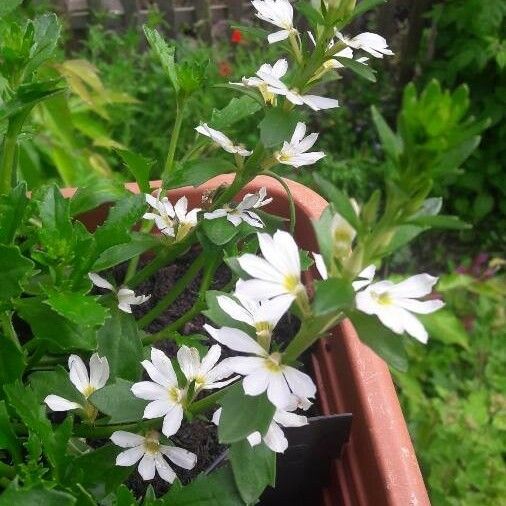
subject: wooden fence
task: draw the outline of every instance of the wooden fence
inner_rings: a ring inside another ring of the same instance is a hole
[[[198,35],[206,40],[212,40],[214,33],[213,28],[230,21],[244,21],[252,18],[253,14],[250,1],[237,0],[114,0],[59,0],[59,8],[68,20],[70,28],[79,36],[79,32],[86,30],[92,20],[92,16],[102,16],[109,27],[119,29],[143,23],[147,18],[150,9],[156,9],[163,17],[170,35],[174,37],[184,32]]]

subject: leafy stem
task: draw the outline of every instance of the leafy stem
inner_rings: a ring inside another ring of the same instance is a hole
[[[28,114],[29,110],[28,110],[11,117],[8,122],[8,126],[3,140],[2,151],[0,155],[0,195],[8,193],[12,187],[14,176],[14,169],[16,160],[17,144],[18,137],[21,132],[22,126]]]
[[[170,175],[173,169],[175,153],[181,129],[184,109],[186,104],[186,101],[184,97],[179,97],[176,101],[176,116],[170,140],[168,151],[164,168],[164,180]]]
[[[293,234],[295,229],[296,221],[296,210],[294,200],[290,189],[287,183],[282,177],[275,173],[265,169],[264,174],[269,176],[277,180],[283,187],[286,193],[288,198],[290,218],[290,233]]]

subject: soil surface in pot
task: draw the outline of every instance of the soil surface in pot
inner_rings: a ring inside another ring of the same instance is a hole
[[[177,445],[194,452],[197,456],[197,466],[189,471],[173,466],[182,483],[187,483],[209,467],[223,452],[225,447],[218,442],[217,429],[210,420],[212,413],[208,413],[208,419],[203,417],[190,422],[184,421],[179,431],[171,440]],[[199,249],[193,249],[174,263],[160,270],[154,275],[136,288],[136,294],[151,294],[151,298],[141,306],[132,306],[134,316],[139,319],[158,303],[185,272],[199,253]],[[177,300],[145,329],[148,333],[155,333],[174,321],[191,308],[197,298],[201,280],[200,273],[187,287]],[[167,491],[171,486],[157,476],[150,482],[144,482],[135,470],[126,483],[137,497],[142,497],[150,483],[158,497]],[[300,325],[299,321],[291,315],[285,315],[276,328],[273,339],[282,346],[296,334]],[[223,263],[216,271],[211,289],[229,291],[233,290],[231,270]],[[202,326],[206,323],[212,323],[204,315],[199,315],[178,330],[183,335],[201,334],[201,336],[208,336]],[[158,341],[154,346],[162,350],[170,357],[176,357],[178,346],[173,340]],[[123,281],[127,265],[125,264],[113,269],[111,273],[119,286]],[[309,374],[309,356],[303,357],[301,369]],[[306,414],[311,417],[321,414],[315,404]],[[236,354],[222,345],[222,358]],[[209,345],[216,344],[210,337],[204,344]],[[146,374],[144,379],[149,379]],[[97,293],[102,292],[98,288]]]

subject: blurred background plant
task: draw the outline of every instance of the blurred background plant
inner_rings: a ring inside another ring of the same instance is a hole
[[[427,271],[443,275],[438,287],[448,306],[424,322],[434,337],[426,349],[411,343],[408,347],[411,366],[409,374],[394,373],[400,396],[434,505],[499,505],[506,494],[503,454],[505,419],[505,279],[501,271],[506,243],[506,170],[504,166],[506,143],[506,54],[505,29],[506,3],[502,0],[445,0],[391,0],[352,29],[377,32],[386,37],[397,56],[375,64],[377,85],[348,77],[326,81],[328,96],[338,96],[341,106],[307,127],[320,133],[318,145],[327,155],[314,169],[278,173],[317,188],[312,171],[363,203],[378,189],[398,195],[405,204],[428,197],[435,207],[443,205],[442,216],[426,216],[403,228],[406,246],[383,268],[384,274]],[[150,178],[159,178],[170,135],[175,121],[174,94],[154,56],[146,47],[140,25],[114,27],[109,16],[96,11],[78,31],[67,18],[63,24],[64,46],[53,51],[51,60],[39,62],[39,78],[66,90],[33,106],[20,138],[19,167],[31,190],[52,179],[62,185],[103,187],[108,195],[133,176],[126,171],[121,154],[126,148],[153,161]],[[202,26],[185,26],[174,42],[179,60],[205,69],[204,88],[191,95],[185,108],[178,158],[195,144],[194,126],[228,104],[222,89],[214,86],[253,75],[262,62],[275,62],[277,51],[256,42],[256,32],[247,26],[235,27],[219,22],[209,28],[214,37],[201,40]],[[8,49],[15,36],[5,24],[0,30],[0,112],[14,95],[13,83],[5,78],[5,65],[16,63]],[[21,8],[9,14],[9,21],[25,27],[27,16],[43,15],[57,3],[24,1]],[[227,133],[248,145],[255,135],[253,119],[236,122]],[[144,15],[148,25],[170,29],[163,11],[152,7]],[[423,220],[441,220],[442,232],[415,238],[423,228]],[[8,131],[8,115],[0,115],[0,137]],[[466,228],[444,217],[453,213],[472,226]]]

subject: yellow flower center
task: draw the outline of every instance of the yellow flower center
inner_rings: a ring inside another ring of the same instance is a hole
[[[284,287],[289,293],[296,294],[300,291],[301,284],[300,286],[300,279],[295,275],[287,275],[284,277],[283,284]]]
[[[257,322],[255,325],[256,333],[258,337],[270,337],[272,333],[272,326],[269,322],[265,321],[261,322]]]
[[[279,372],[284,368],[281,364],[281,360],[282,356],[279,352],[274,352],[265,359],[265,367],[271,372]]]
[[[86,399],[93,394],[96,390],[97,389],[93,386],[89,384],[84,388],[84,389],[82,393]]]
[[[379,294],[375,292],[371,292],[371,295],[376,302],[382,305],[391,305],[392,303],[392,299],[390,295],[386,292]]]
[[[182,393],[180,389],[176,387],[173,387],[168,390],[168,396],[171,401],[175,403],[180,403],[180,402],[182,398]]]
[[[337,242],[351,243],[352,241],[352,236],[349,231],[348,231],[344,229],[336,229],[334,232],[334,240]]]
[[[145,449],[146,453],[153,454],[155,454],[159,452],[160,445],[158,432],[154,431],[152,431],[147,434],[146,433],[145,439],[143,444]]]

